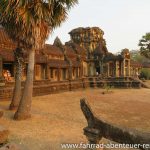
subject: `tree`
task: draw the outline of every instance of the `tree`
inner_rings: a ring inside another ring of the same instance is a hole
[[[77,0],[60,0],[62,1],[54,0],[49,0],[45,1],[41,0],[25,0],[27,1],[21,0],[1,0],[0,5],[4,13],[3,14],[3,18],[8,20],[6,20],[7,23],[11,22],[13,27],[17,28],[18,32],[16,37],[18,37],[26,48],[29,54],[28,63],[27,78],[26,80],[24,89],[20,102],[17,112],[15,114],[14,118],[18,120],[26,119],[30,117],[31,115],[31,103],[33,88],[33,82],[34,64],[35,50],[37,49],[41,49],[45,42],[50,32],[51,31],[61,24],[66,19],[68,10],[77,3]]]
[[[146,36],[145,34],[139,42],[140,50],[142,55],[149,59],[150,59],[150,33],[146,33]]]
[[[14,110],[18,108],[20,100],[21,94],[21,84],[22,72],[24,60],[24,53],[23,49],[22,40],[18,37],[22,37],[20,36],[22,35],[18,36],[18,32],[19,33],[16,27],[15,29],[13,26],[15,18],[11,18],[11,21],[12,22],[7,23],[7,20],[10,20],[9,17],[9,15],[5,16],[5,18],[3,18],[3,15],[4,11],[1,6],[0,8],[0,24],[2,25],[5,30],[5,31],[9,36],[16,44],[16,49],[14,51],[14,57],[16,70],[15,75],[15,84],[13,92],[13,94],[10,106],[9,107],[10,110]],[[8,18],[6,18],[7,16]]]
[[[150,59],[146,58],[143,54],[142,56],[140,50],[131,50],[130,52],[130,56],[131,60],[141,63],[141,64],[146,63],[150,63]]]
[[[14,51],[15,67],[16,67],[15,78],[15,84],[13,92],[13,96],[9,107],[10,110],[16,110],[18,108],[21,96],[21,88],[22,72],[25,61],[24,63],[24,56],[23,47],[22,49],[19,45]]]

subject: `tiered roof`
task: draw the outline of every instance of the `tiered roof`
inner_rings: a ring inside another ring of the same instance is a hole
[[[131,65],[132,67],[136,67],[141,68],[143,65],[140,63],[136,61],[131,60]]]
[[[58,47],[54,46],[56,45],[45,44],[45,46],[43,50],[44,53],[48,55],[57,56],[63,56],[63,54],[62,50]]]
[[[83,55],[85,54],[85,50],[81,50],[83,49],[79,46],[75,45],[75,50],[71,47],[67,45],[62,45],[62,48],[56,45],[57,44],[61,44],[58,38],[54,45],[47,44],[46,43],[44,48],[38,51],[37,52],[35,58],[35,62],[38,63],[48,63],[50,66],[55,67],[66,67],[70,64],[65,60],[61,60],[65,54],[68,58],[68,59],[72,61],[72,65],[76,67],[77,66],[79,66],[79,62],[77,58],[78,58],[78,54],[82,56]],[[14,57],[13,50],[15,50],[17,46],[16,45],[9,37],[6,33],[3,28],[0,28],[0,54],[5,62],[12,62],[14,61]],[[52,57],[50,58],[47,56],[51,55]],[[55,57],[55,56],[59,58],[57,60]],[[61,59],[59,59],[60,57]],[[27,54],[28,56],[28,53]]]
[[[150,63],[146,63],[146,62],[142,64],[143,68],[150,68]]]

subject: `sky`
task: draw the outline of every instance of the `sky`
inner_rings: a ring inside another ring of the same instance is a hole
[[[70,40],[70,37],[68,33],[73,29],[79,27],[91,27],[96,26],[101,28],[104,32],[104,37],[106,41],[108,50],[111,52],[115,53],[120,51],[125,48],[127,48],[131,50],[135,50],[139,48],[138,43],[141,38],[145,33],[150,32],[150,17],[149,19],[150,11],[150,0],[79,0],[79,3],[73,8],[69,11],[68,15],[68,19],[50,35],[48,40],[46,42],[52,44],[55,38],[58,36],[61,40],[64,43]]]

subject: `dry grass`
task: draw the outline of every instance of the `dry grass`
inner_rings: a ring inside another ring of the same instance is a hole
[[[121,125],[126,127],[135,128],[139,130],[150,132],[150,89],[138,89],[122,90],[118,90],[114,89],[112,94],[102,94],[102,89],[88,89],[81,91],[67,92],[59,94],[56,94],[38,97],[33,97],[32,112],[32,118],[28,120],[24,121],[15,121],[12,119],[14,112],[8,111],[8,106],[9,102],[0,102],[0,107],[4,112],[4,116],[0,120],[0,124],[8,127],[11,132],[10,137],[8,141],[18,143],[27,147],[31,150],[61,150],[60,143],[80,143],[81,141],[85,142],[87,141],[82,132],[82,129],[87,125],[84,117],[80,109],[79,102],[80,98],[85,97],[89,102],[94,111],[98,115],[103,119],[104,119],[115,124]]]

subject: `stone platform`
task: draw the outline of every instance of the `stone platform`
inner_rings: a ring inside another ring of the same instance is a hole
[[[34,81],[34,85],[33,96],[37,96],[46,95],[53,93],[56,93],[65,91],[69,91],[78,89],[93,88],[105,88],[108,86],[116,88],[141,88],[141,84],[140,82],[129,77],[111,78],[105,78],[101,79],[98,77],[87,77],[89,78],[84,78],[76,80],[57,81],[46,80],[42,80]],[[14,85],[14,82],[7,82],[5,85],[0,87],[0,100],[9,100],[12,98],[12,94]],[[24,84],[24,82],[22,82],[22,87]]]

